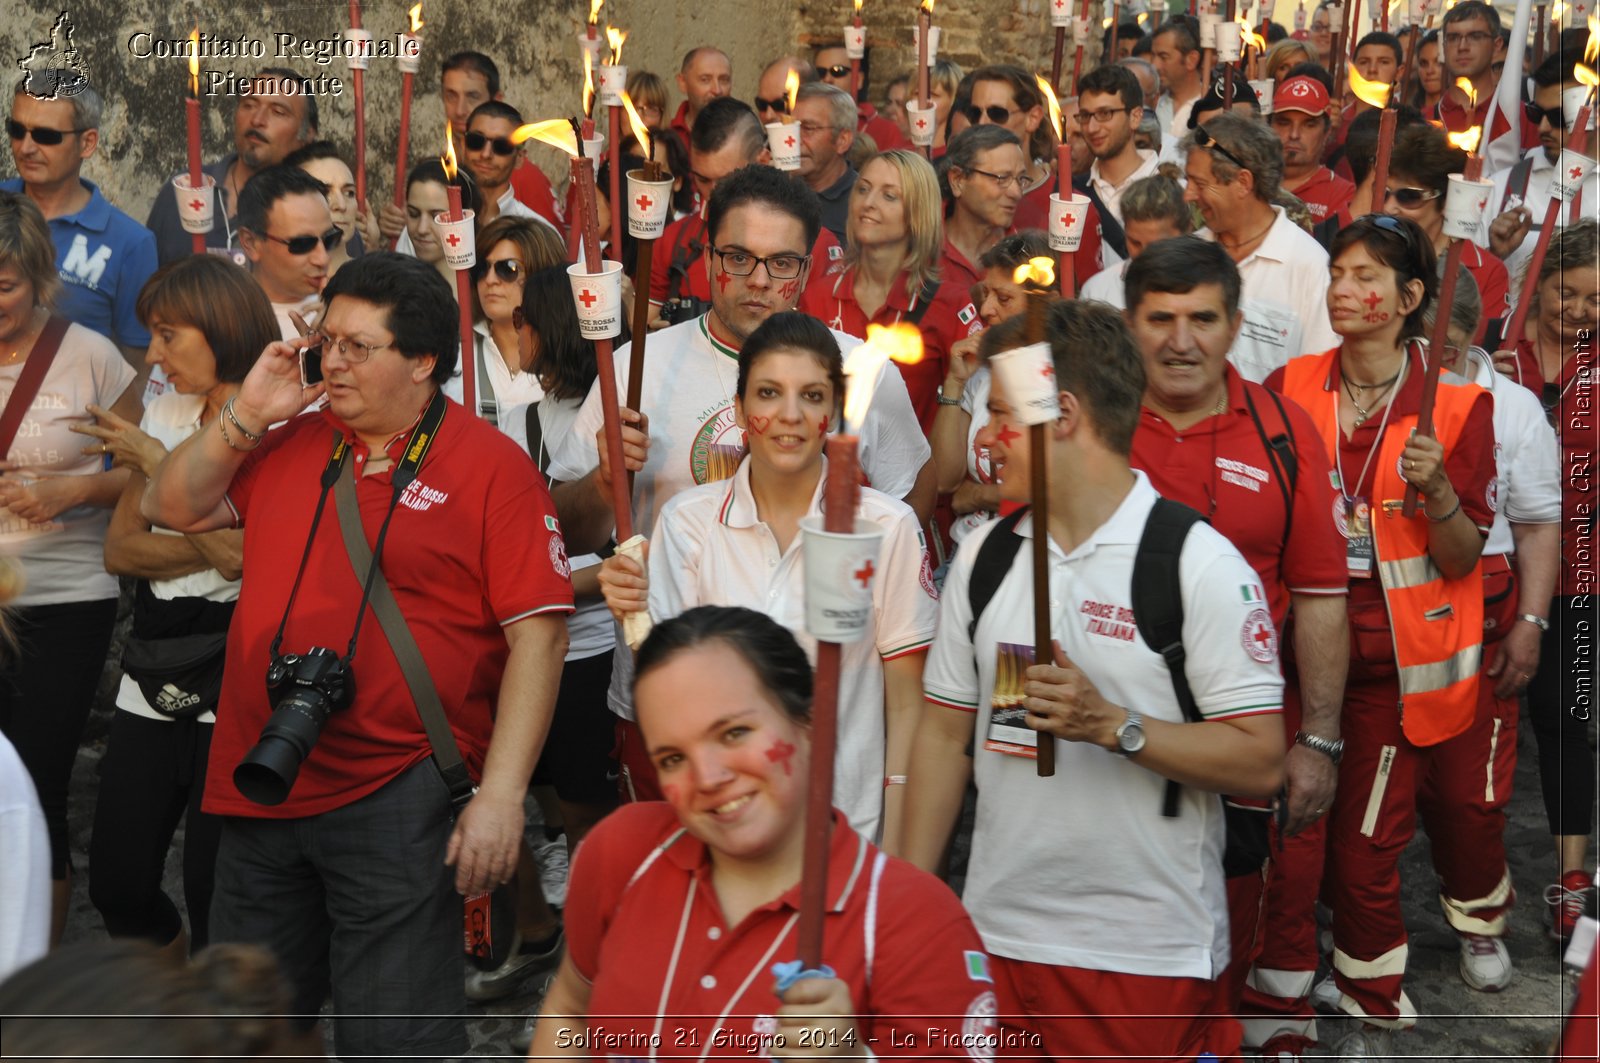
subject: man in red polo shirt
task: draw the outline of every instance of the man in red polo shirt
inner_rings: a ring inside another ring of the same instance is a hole
[[[1285,80],[1275,92],[1270,123],[1283,145],[1283,168],[1282,187],[1306,203],[1314,221],[1320,223],[1347,206],[1355,192],[1355,185],[1322,164],[1330,132],[1331,121],[1328,111],[1330,100],[1327,89],[1316,78],[1302,75]]]
[[[690,145],[690,135],[699,115],[712,100],[731,95],[732,77],[731,61],[726,53],[713,46],[699,46],[689,51],[685,56],[676,79],[678,87],[685,97],[670,123],[671,132],[677,134],[686,148]]]
[[[910,142],[893,121],[877,112],[876,108],[866,99],[870,64],[870,49],[860,63],[860,82],[857,99],[859,116],[857,130],[871,137],[879,151],[911,147]],[[851,89],[850,61],[843,44],[828,44],[815,53],[814,63],[819,79],[848,93]]]
[[[1348,659],[1345,570],[1341,537],[1334,525],[1330,461],[1311,419],[1301,408],[1240,377],[1226,357],[1241,324],[1239,272],[1226,252],[1213,242],[1189,236],[1154,243],[1129,265],[1126,279],[1127,319],[1145,360],[1146,386],[1131,458],[1161,494],[1197,508],[1244,556],[1260,577],[1267,607],[1286,647],[1284,715],[1288,809],[1272,859],[1264,920],[1260,870],[1227,879],[1233,959],[1219,983],[1218,1011],[1237,1014],[1247,973],[1257,1004],[1277,1014],[1267,1020],[1245,1019],[1246,1041],[1276,1060],[1278,1050],[1300,1051],[1316,1039],[1308,999],[1318,959],[1312,906],[1321,876],[1325,813],[1333,795],[1340,744],[1340,711]]]
[[[142,503],[147,520],[185,532],[243,525],[243,567],[250,573],[234,615],[203,808],[225,818],[216,867],[212,938],[271,947],[295,988],[294,1013],[314,1018],[333,989],[335,1047],[340,1056],[457,1055],[467,1050],[461,968],[462,898],[494,889],[511,879],[522,843],[524,795],[552,717],[573,600],[562,536],[543,482],[522,448],[438,392],[457,362],[453,293],[434,268],[408,256],[376,251],[346,264],[326,286],[320,364],[327,383],[301,386],[305,340],[268,346],[222,414],[174,451],[154,476]],[[394,647],[362,594],[365,569],[352,559],[341,534],[342,503],[323,505],[335,478],[359,515],[360,535],[380,547],[378,562],[434,686],[448,727],[440,742],[456,746],[466,768],[446,782]],[[342,653],[354,692],[297,685],[300,712],[267,689],[268,664],[281,663],[301,673]],[[329,404],[320,414],[296,416],[325,393]]]
[[[1493,104],[1500,77],[1494,64],[1499,55],[1502,27],[1499,14],[1493,6],[1478,0],[1463,0],[1444,13],[1440,34],[1441,52],[1446,68],[1445,88],[1434,117],[1441,121],[1448,132],[1463,132],[1472,127],[1483,125]],[[1494,128],[1484,130],[1479,143],[1484,146],[1509,132],[1513,120],[1519,122],[1519,143],[1524,147],[1537,143],[1537,131],[1523,115],[1509,117],[1496,107]],[[1467,95],[1455,84],[1460,77],[1471,81],[1476,103],[1469,108]]]

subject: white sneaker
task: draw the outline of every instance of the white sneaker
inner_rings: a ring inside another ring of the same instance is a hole
[[[1513,966],[1503,940],[1499,937],[1470,934],[1461,934],[1460,939],[1460,973],[1466,985],[1481,992],[1497,992],[1507,987],[1512,980]]]
[[[1309,994],[1309,1000],[1314,1010],[1329,1014],[1342,1014],[1340,1003],[1343,995],[1336,983],[1334,975],[1330,973],[1327,977],[1315,984]]]
[[[553,841],[542,841],[534,845],[532,850],[535,861],[540,870],[541,888],[547,903],[554,907],[565,907],[569,874],[569,855],[564,834]]]
[[[1331,1051],[1334,1057],[1347,1063],[1388,1063],[1392,1049],[1390,1031],[1362,1023],[1338,1042]]]

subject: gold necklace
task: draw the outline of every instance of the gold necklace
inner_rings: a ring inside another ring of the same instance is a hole
[[[1341,366],[1340,373],[1343,384],[1357,415],[1353,427],[1360,427],[1383,402],[1389,398],[1406,362],[1402,361],[1401,369],[1390,379],[1381,383],[1360,385],[1353,383],[1345,374]],[[1363,407],[1356,395],[1356,389],[1363,391],[1376,388],[1387,388],[1375,400],[1372,407]]]

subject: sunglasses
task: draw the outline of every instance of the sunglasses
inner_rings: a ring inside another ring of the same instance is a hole
[[[788,106],[786,97],[779,97],[770,100],[756,95],[753,100],[753,104],[758,112],[767,111],[775,111],[781,113],[788,113]]]
[[[846,65],[834,65],[832,66],[819,68],[819,75],[837,78],[842,78],[848,76],[852,69]]]
[[[1415,253],[1415,246],[1411,231],[1411,225],[1391,215],[1374,213],[1367,215],[1362,220],[1370,221],[1375,226],[1389,233],[1399,236],[1406,244],[1408,252]]]
[[[1004,125],[1014,112],[1004,107],[996,105],[991,105],[985,108],[974,106],[968,106],[962,111],[972,125],[978,125],[986,114],[992,123]]]
[[[1385,191],[1385,200],[1392,198],[1401,206],[1407,208],[1418,208],[1424,203],[1438,198],[1440,194],[1437,190],[1412,187],[1391,187]]]
[[[335,226],[320,236],[306,235],[284,238],[265,232],[258,234],[268,239],[283,245],[292,256],[303,256],[309,254],[316,248],[319,242],[326,250],[331,251],[338,247],[343,239],[343,232]]]
[[[480,133],[470,132],[464,136],[464,143],[467,150],[471,152],[480,152],[487,146],[492,146],[494,154],[504,157],[512,155],[516,150],[516,146],[507,137],[498,137],[491,139]]]
[[[1200,147],[1214,150],[1239,168],[1245,170],[1252,169],[1224,146],[1202,125],[1197,126],[1193,134],[1195,144]]]
[[[483,280],[491,268],[498,279],[507,283],[516,283],[524,277],[525,271],[521,262],[513,258],[491,261],[480,261],[474,264],[471,270],[474,280]]]
[[[1524,102],[1525,115],[1530,124],[1536,127],[1543,121],[1547,121],[1551,127],[1557,130],[1564,130],[1564,114],[1561,106],[1550,108],[1541,108],[1532,102]]]
[[[60,145],[67,135],[78,135],[87,130],[82,129],[60,130],[47,127],[29,127],[13,120],[7,120],[6,126],[11,140],[20,142],[30,135],[37,145],[46,147]]]

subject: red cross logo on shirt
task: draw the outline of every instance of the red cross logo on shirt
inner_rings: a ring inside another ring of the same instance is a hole
[[[1383,299],[1374,291],[1369,293],[1362,301],[1368,306],[1369,310],[1375,309]]]
[[[1008,447],[1016,440],[1021,438],[1021,433],[1008,423],[997,434],[997,440],[1002,444]]]
[[[875,570],[872,560],[868,559],[862,568],[852,573],[853,578],[857,580],[863,588],[867,587]]]
[[[648,212],[654,202],[646,194],[641,194],[636,203],[641,212]]]
[[[1263,650],[1267,649],[1273,640],[1273,633],[1264,625],[1259,625],[1252,636],[1252,640]]]
[[[461,241],[461,237],[455,233],[451,233],[445,238],[445,242],[447,242],[453,250]]]
[[[191,210],[197,212],[204,208],[204,201],[197,198],[188,204]]]
[[[583,303],[586,309],[592,309],[593,304],[596,302],[598,297],[587,289],[583,289],[578,299]]]

